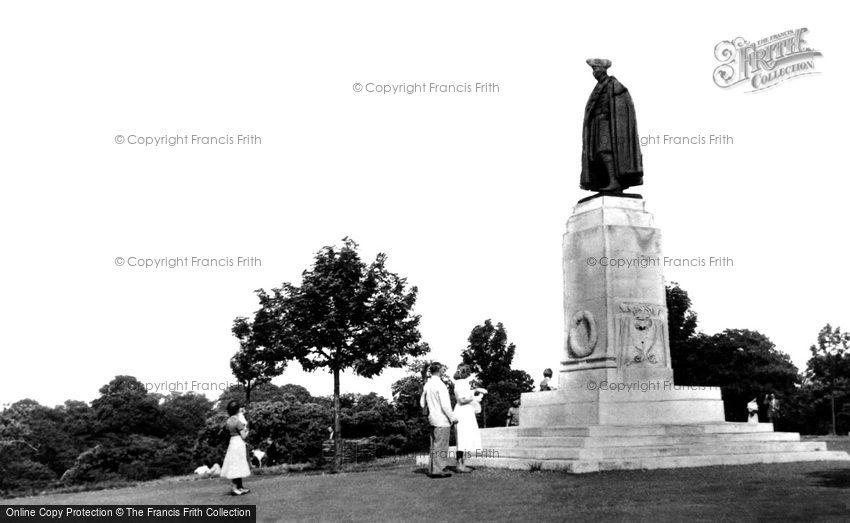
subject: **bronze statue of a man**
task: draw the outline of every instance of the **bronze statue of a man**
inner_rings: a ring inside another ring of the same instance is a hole
[[[582,170],[579,184],[582,189],[617,195],[630,186],[642,185],[643,179],[642,158],[633,102],[627,89],[615,77],[607,75],[607,70],[611,65],[611,61],[606,59],[588,59],[587,62],[593,70],[593,74],[598,82],[591,94],[586,106],[583,128]]]

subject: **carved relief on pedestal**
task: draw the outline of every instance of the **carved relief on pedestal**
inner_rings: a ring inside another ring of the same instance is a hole
[[[576,358],[583,358],[591,355],[597,343],[597,327],[593,316],[591,312],[582,310],[577,312],[572,316],[568,333],[568,344],[570,355]]]
[[[655,304],[623,302],[619,305],[620,313],[617,320],[617,343],[621,364],[625,366],[635,365],[652,367],[657,366],[664,366],[667,352],[666,345],[667,336],[666,329],[666,312],[665,308]]]

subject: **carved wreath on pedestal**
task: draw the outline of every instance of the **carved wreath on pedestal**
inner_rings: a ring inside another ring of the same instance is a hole
[[[571,355],[578,358],[583,358],[592,354],[597,342],[597,333],[596,324],[592,314],[588,311],[577,311],[571,319],[571,326],[568,333],[568,345]]]
[[[663,319],[664,308],[658,305],[642,303],[623,303],[619,306],[621,313],[618,322],[618,343],[621,360],[626,366],[633,365],[653,366],[664,364],[666,332],[665,333],[666,324]]]

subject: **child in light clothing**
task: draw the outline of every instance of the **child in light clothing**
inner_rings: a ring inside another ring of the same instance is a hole
[[[507,416],[506,427],[519,426],[519,414],[520,400],[514,400],[512,407],[508,409]]]
[[[543,371],[544,379],[540,383],[540,391],[548,391],[555,390],[554,386],[550,385],[550,381],[553,375],[553,372],[551,368],[548,368]]]

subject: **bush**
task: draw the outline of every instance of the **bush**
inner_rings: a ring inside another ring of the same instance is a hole
[[[252,405],[249,415],[249,434],[248,443],[263,450],[268,454],[268,464],[304,462],[321,456],[322,442],[328,436],[327,427],[331,425],[332,414],[326,407],[313,403],[291,403],[283,401],[270,402],[264,401]]]
[[[57,480],[57,475],[47,466],[41,463],[27,459],[23,459],[11,462],[2,467],[2,474],[0,474],[0,491],[7,492],[24,489],[41,488],[49,485]]]
[[[141,481],[159,478],[165,475],[174,475],[186,473],[190,470],[186,459],[181,457],[174,446],[161,439],[147,436],[131,435],[123,439],[100,444],[78,456],[74,464],[61,478],[64,483],[73,484],[112,481],[122,479]]]
[[[202,465],[212,466],[215,463],[222,464],[229,439],[229,434],[225,426],[228,416],[222,412],[216,412],[206,420],[204,427],[200,430],[194,447],[191,453],[192,460],[196,467]]]

